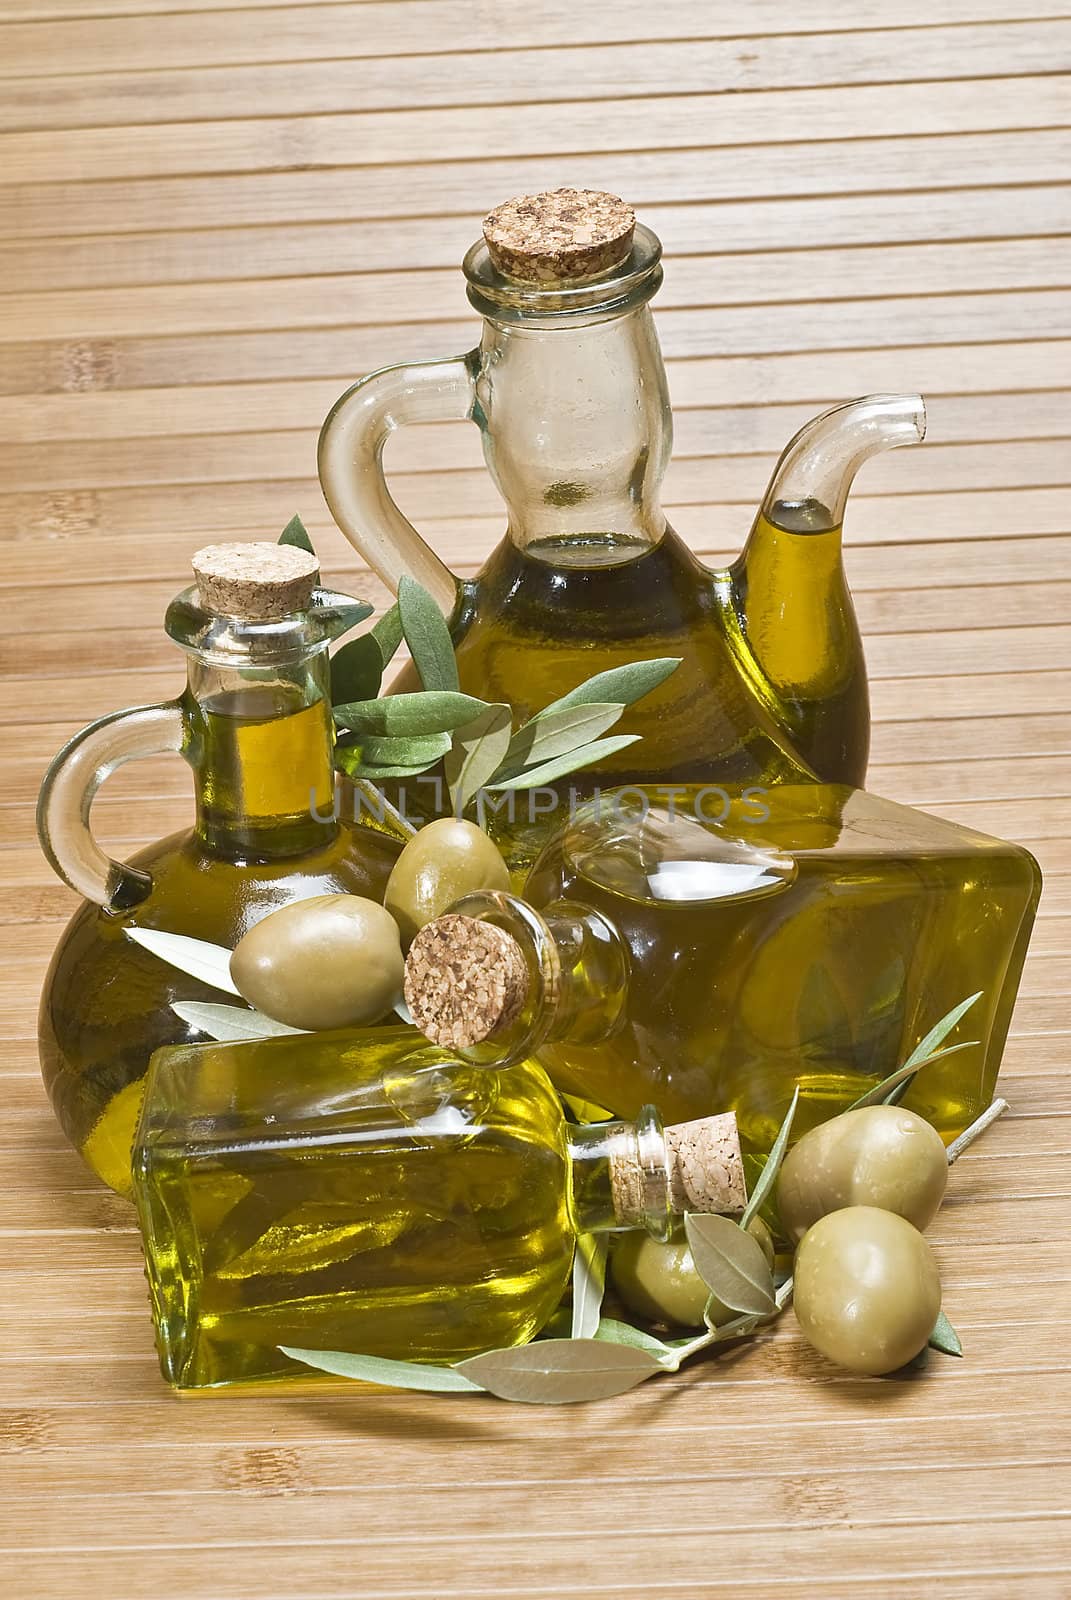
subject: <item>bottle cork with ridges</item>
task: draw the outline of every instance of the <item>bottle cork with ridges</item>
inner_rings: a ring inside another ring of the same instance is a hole
[[[633,209],[615,195],[599,191],[566,188],[513,198],[492,210],[484,220],[483,232],[493,264],[505,275],[522,281],[551,284],[581,281],[607,272],[625,260],[631,250],[636,219]]]
[[[246,621],[267,621],[280,619],[306,610],[319,578],[319,565],[316,557],[300,547],[264,542],[234,542],[206,546],[194,554],[192,564],[202,605],[209,611]]]

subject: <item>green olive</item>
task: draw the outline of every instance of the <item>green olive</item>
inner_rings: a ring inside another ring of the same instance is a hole
[[[333,893],[297,901],[266,916],[249,930],[234,949],[230,964],[231,977],[243,998],[271,1018],[295,1028],[315,1031],[374,1022],[390,1011],[403,995],[404,963],[397,923],[377,902],[361,897]]]
[[[739,1315],[712,1298],[709,1289],[695,1267],[683,1228],[664,1241],[658,1241],[640,1230],[622,1236],[612,1255],[612,1277],[616,1289],[631,1311],[650,1321],[700,1329],[704,1324],[704,1309],[711,1300],[711,1319],[716,1325]],[[748,1231],[758,1241],[772,1269],[774,1258],[774,1244],[769,1229],[757,1216],[748,1224]]]
[[[928,1242],[909,1222],[894,1213],[873,1207],[855,1206],[832,1212],[818,1220],[805,1234],[795,1256],[793,1301],[797,1320],[808,1341],[833,1362],[855,1372],[876,1376],[896,1370],[915,1357],[926,1346],[941,1307],[941,1287],[937,1266]]]
[[[481,828],[463,819],[442,818],[423,826],[405,846],[390,873],[383,902],[398,924],[406,948],[423,925],[443,914],[454,902],[470,892],[492,890],[507,891],[510,887],[509,869],[495,844]]]
[[[777,1206],[786,1235],[797,1242],[818,1218],[846,1206],[872,1206],[898,1214],[921,1231],[937,1213],[946,1189],[948,1170],[946,1148],[934,1128],[921,1117],[896,1105],[876,1105],[840,1114],[806,1133],[785,1157],[777,1183]]]

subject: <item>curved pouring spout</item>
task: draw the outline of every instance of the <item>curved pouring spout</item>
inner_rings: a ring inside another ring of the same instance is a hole
[[[860,634],[842,562],[842,524],[846,500],[858,470],[874,453],[923,440],[926,408],[919,394],[872,395],[843,404],[816,417],[795,435],[779,461],[742,554],[729,570],[730,623],[740,668],[794,747],[824,781],[863,785],[869,748],[869,696]]]

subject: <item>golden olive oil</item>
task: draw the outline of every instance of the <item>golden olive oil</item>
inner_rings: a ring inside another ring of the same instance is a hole
[[[786,731],[795,749],[817,773],[862,786],[866,771],[870,728],[869,694],[861,638],[842,563],[842,528],[829,525],[829,514],[813,500],[794,504],[779,502],[758,516],[745,550],[730,570],[732,605],[726,619],[735,656],[778,727]]]
[[[525,1341],[549,1319],[567,1282],[575,1236],[569,1208],[569,1153],[560,1104],[543,1072],[533,1063],[491,1073],[452,1060],[410,1028],[396,1028],[164,1051],[155,1062],[135,1156],[137,1196],[164,1374],[181,1388],[282,1376],[302,1370],[276,1349],[279,1344],[427,1361],[450,1360]]]
[[[680,656],[681,664],[660,687],[625,712],[613,732],[642,735],[642,741],[567,781],[582,790],[596,784],[670,781],[764,783],[806,778],[811,772],[772,721],[761,697],[747,681],[731,644],[729,586],[705,569],[671,529],[654,545],[607,536],[546,538],[521,549],[505,538],[475,582],[466,587],[453,628],[461,688],[486,700],[512,704],[519,719],[526,718],[597,672],[653,657]]]
[[[121,1193],[130,1191],[130,1150],[148,1061],[155,1048],[201,1036],[172,1010],[173,1001],[221,1001],[221,993],[160,959],[126,937],[127,928],[159,929],[231,948],[258,918],[290,901],[322,893],[345,892],[380,900],[400,845],[383,833],[332,818],[330,712],[322,699],[308,706],[291,690],[276,686],[219,697],[203,708],[189,698],[190,752],[197,788],[198,825],[134,855],[132,863],[151,872],[152,888],[146,899],[120,914],[86,902],[75,914],[58,944],[45,983],[38,1026],[43,1077],[61,1128],[100,1179]],[[321,820],[309,811],[314,797]]]
[[[904,1062],[932,1025],[978,990],[982,995],[945,1042],[973,1044],[926,1067],[903,1100],[950,1140],[986,1107],[992,1096],[1040,890],[1038,866],[1027,851],[857,790],[825,785],[781,785],[764,796],[765,819],[749,804],[735,803],[721,820],[732,838],[785,857],[789,869],[738,893],[710,894],[709,854],[690,816],[668,824],[632,803],[618,821],[610,809],[599,822],[582,818],[552,841],[529,878],[524,895],[550,919],[559,900],[599,913],[627,946],[631,967],[623,1013],[610,1035],[586,1044],[563,1022],[536,1050],[558,1087],[627,1117],[649,1101],[673,1121],[734,1109],[745,1150],[767,1151],[799,1085],[796,1136],[840,1111]],[[711,829],[710,844],[716,858],[718,830]]]

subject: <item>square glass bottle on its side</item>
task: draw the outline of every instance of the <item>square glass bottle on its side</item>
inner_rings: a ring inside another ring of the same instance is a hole
[[[626,1116],[648,1100],[673,1119],[735,1109],[747,1150],[768,1150],[798,1082],[802,1091],[796,1134],[835,1114],[900,1065],[936,1022],[969,995],[982,993],[945,1043],[979,1042],[927,1066],[904,1099],[950,1141],[991,1100],[1040,892],[1040,870],[1027,850],[857,789],[827,785],[778,785],[734,800],[711,788],[629,789],[606,793],[559,833],[533,868],[524,894],[551,926],[557,901],[599,914],[627,947],[631,967],[624,1011],[612,1036],[587,1045],[571,1041],[569,1027],[548,1028],[537,1052],[559,1088]]]

